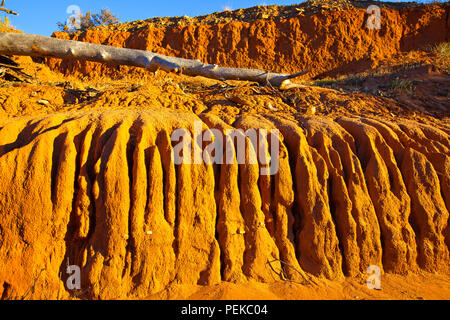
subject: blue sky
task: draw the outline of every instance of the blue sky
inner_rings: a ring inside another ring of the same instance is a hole
[[[56,30],[58,21],[65,22],[70,15],[66,12],[69,5],[77,5],[84,12],[89,10],[97,12],[106,7],[119,16],[120,21],[130,21],[150,18],[152,17],[181,16],[185,15],[192,16],[202,15],[220,11],[225,7],[236,9],[266,4],[286,5],[303,2],[303,0],[292,1],[286,0],[186,0],[162,0],[157,1],[133,0],[20,0],[6,0],[5,7],[12,10],[19,12],[19,16],[7,15],[14,27],[25,32],[49,36]],[[6,15],[0,12],[0,17]]]
[[[302,0],[295,1],[281,0],[211,0],[207,1],[193,0],[164,0],[156,1],[134,0],[111,0],[107,1],[101,0],[6,0],[5,5],[6,8],[19,12],[19,16],[7,15],[14,27],[25,32],[49,36],[53,31],[57,30],[57,22],[66,20],[70,15],[65,12],[70,5],[78,5],[82,11],[89,11],[98,12],[104,8],[109,8],[111,11],[119,16],[120,21],[128,21],[151,18],[151,17],[180,16],[186,15],[191,16],[201,15],[219,11],[222,11],[225,6],[235,9],[249,7],[262,4],[271,4],[286,5],[303,2]],[[0,13],[0,18],[6,14]]]

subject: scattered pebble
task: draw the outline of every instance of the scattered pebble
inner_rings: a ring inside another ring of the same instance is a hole
[[[46,106],[50,104],[49,101],[42,99],[41,99],[37,101],[37,103],[42,105],[46,105]]]
[[[314,106],[309,106],[307,110],[307,114],[310,115],[315,115],[317,111],[317,108]]]
[[[272,103],[269,102],[268,106],[270,110],[275,111],[279,110],[275,107],[273,107]]]

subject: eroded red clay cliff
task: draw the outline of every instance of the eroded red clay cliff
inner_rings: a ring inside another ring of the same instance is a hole
[[[353,9],[342,11],[326,11],[312,15],[301,15],[287,19],[267,19],[248,22],[232,22],[213,25],[183,25],[164,28],[145,26],[133,31],[121,30],[97,29],[71,35],[63,32],[57,32],[53,35],[59,38],[77,40],[114,46],[148,50],[167,55],[200,60],[205,62],[234,67],[254,68],[279,72],[296,72],[309,69],[309,77],[321,77],[360,72],[378,67],[379,62],[390,58],[402,52],[428,48],[432,45],[449,40],[449,9],[448,5],[431,5],[414,8],[395,9],[382,7],[381,14],[382,28],[369,30],[366,25],[368,17],[365,9]],[[120,76],[129,69],[121,67],[105,67],[98,63],[74,62],[51,59],[49,63],[52,68],[71,74]]]

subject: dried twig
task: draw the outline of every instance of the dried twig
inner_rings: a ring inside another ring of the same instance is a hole
[[[18,13],[8,9],[0,7],[0,11],[6,12],[7,14],[18,15],[19,15]]]
[[[303,273],[293,266],[288,263],[283,261],[279,259],[275,259],[267,262],[274,273],[278,275],[282,280],[291,282],[296,283],[298,282],[289,279],[283,266],[286,266],[292,269],[298,273],[308,284],[313,285],[313,284]],[[274,263],[275,262],[279,262],[282,264],[282,268],[280,272],[278,272],[273,268],[272,263]],[[315,286],[316,285],[318,284],[314,282]]]
[[[6,12],[6,13],[15,15],[19,15],[19,14],[11,10],[4,8],[3,7],[5,3],[5,0],[3,0],[0,5],[0,11]]]
[[[22,297],[21,300],[25,300],[30,293],[31,293],[30,299],[31,298],[32,298],[34,294],[35,290],[35,287],[38,280],[43,271],[47,269],[43,267],[35,279],[33,284]]]

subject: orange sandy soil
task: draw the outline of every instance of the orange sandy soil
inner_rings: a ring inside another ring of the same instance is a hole
[[[308,286],[291,283],[282,282],[267,284],[253,282],[242,285],[225,282],[212,286],[202,286],[174,285],[163,292],[146,298],[152,300],[170,299],[175,300],[435,300],[450,299],[450,278],[446,275],[439,275],[420,272],[406,275],[385,274],[382,278],[381,290],[372,290],[367,288],[364,281],[350,278],[340,281],[319,280],[317,286]]]
[[[299,71],[311,64],[311,73],[298,81],[306,87],[282,91],[245,82],[223,82],[161,72],[153,73],[126,67],[106,67],[99,64],[14,57],[30,78],[27,82],[0,81],[0,298],[5,299],[373,299],[450,299],[449,215],[450,201],[450,115],[448,61],[429,50],[434,45],[448,40],[448,4],[430,6],[387,8],[386,14],[397,23],[373,36],[353,27],[364,22],[363,8],[302,15],[193,25],[130,31],[94,30],[71,37],[118,46],[140,43],[149,49],[149,38],[173,36],[181,51],[161,50],[216,63],[252,67],[259,63],[278,71]],[[193,121],[204,122],[203,130],[214,128],[223,133],[228,128],[280,129],[280,170],[275,176],[260,176],[260,165],[175,165],[170,160],[170,134],[179,127],[193,131]],[[65,267],[74,264],[81,266],[83,290],[75,292],[65,289]],[[279,47],[261,49],[262,34],[251,35],[257,23],[273,31],[266,43],[278,43],[289,52],[281,58],[275,55]],[[365,284],[370,264],[382,268],[381,290],[369,290]],[[222,42],[206,44],[211,35],[219,37],[227,28],[247,37],[222,47]],[[295,26],[294,36],[304,37],[290,46],[280,44],[279,31]],[[332,34],[332,23],[339,16],[338,28],[349,33]],[[358,35],[362,42],[371,41],[370,49],[348,35]],[[325,40],[322,44],[310,39],[316,33]],[[312,46],[300,55],[295,46]],[[256,44],[245,48],[238,44]]]

